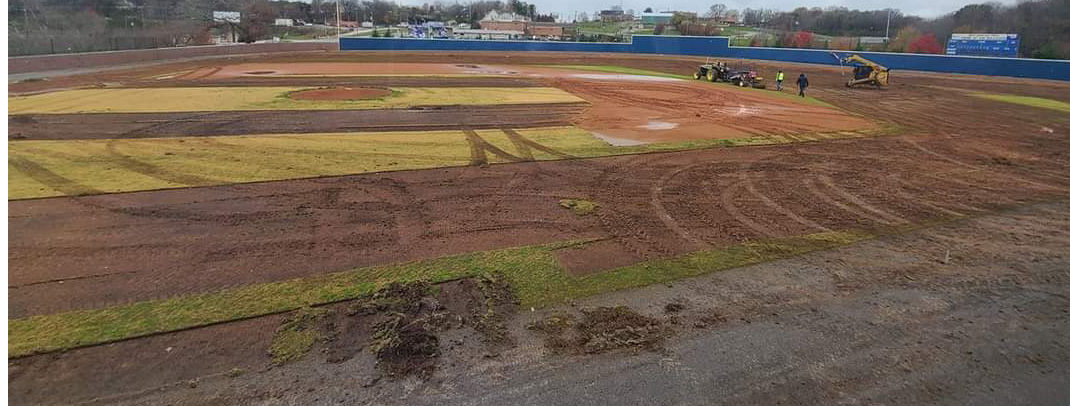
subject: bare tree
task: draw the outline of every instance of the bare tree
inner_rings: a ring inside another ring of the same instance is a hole
[[[712,19],[717,20],[724,18],[728,9],[726,5],[722,4],[715,4],[711,5],[705,16]]]

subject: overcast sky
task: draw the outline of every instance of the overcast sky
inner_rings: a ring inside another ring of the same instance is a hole
[[[584,11],[591,15],[598,10],[621,4],[625,10],[632,9],[639,13],[648,6],[656,10],[701,11],[707,10],[712,3],[723,3],[731,9],[756,8],[767,8],[781,10],[789,10],[799,7],[816,7],[839,6],[863,10],[893,8],[898,9],[907,14],[930,18],[957,10],[966,4],[983,3],[991,0],[901,0],[886,2],[867,0],[622,0],[581,1],[573,0],[526,0],[536,4],[539,13],[554,12],[567,19],[571,19],[574,12]],[[427,0],[398,0],[405,4],[418,5],[431,1]],[[1013,4],[1015,0],[997,0],[1005,4]],[[463,4],[466,0],[458,0]],[[442,0],[447,3],[452,0]]]

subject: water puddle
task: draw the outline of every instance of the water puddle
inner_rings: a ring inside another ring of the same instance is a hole
[[[669,122],[654,121],[650,121],[646,124],[638,127],[649,130],[670,130],[676,128],[680,124]]]
[[[618,138],[613,137],[595,132],[592,132],[593,135],[609,144],[613,146],[635,146],[647,144],[646,142],[628,139]]]

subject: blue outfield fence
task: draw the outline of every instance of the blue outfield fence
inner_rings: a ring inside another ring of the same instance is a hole
[[[679,55],[753,59],[831,65],[839,65],[835,55],[842,57],[855,53],[894,70],[908,70],[1046,79],[1070,81],[1070,61],[1029,59],[892,53],[749,47],[730,47],[728,37],[696,37],[635,35],[630,43],[593,43],[571,42],[438,39],[370,38],[341,38],[340,49],[350,51],[368,50],[425,51],[506,51],[595,52]]]

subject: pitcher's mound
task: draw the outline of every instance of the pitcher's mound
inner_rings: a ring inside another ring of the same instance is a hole
[[[307,90],[290,93],[289,97],[293,99],[301,100],[331,101],[373,99],[388,96],[392,93],[389,89],[377,88],[359,88],[340,87],[336,88],[331,88]]]

